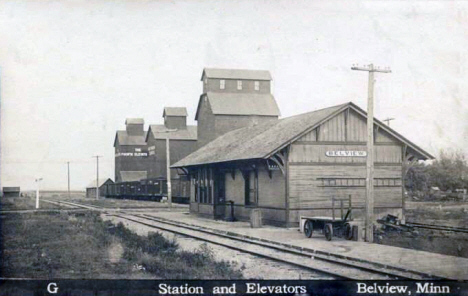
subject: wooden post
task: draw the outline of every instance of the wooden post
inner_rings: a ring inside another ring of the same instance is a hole
[[[335,199],[336,198],[332,197],[332,219],[334,222],[335,218]]]
[[[344,217],[344,202],[342,198],[340,201],[340,209],[341,219],[345,218]]]
[[[352,218],[352,204],[351,195],[349,195],[349,210],[351,211],[349,217],[348,217],[350,221]]]
[[[70,162],[67,162],[67,167],[68,183],[68,195],[69,199],[71,198],[70,189],[70,165],[69,167]]]
[[[170,209],[172,206],[172,189],[171,182],[170,163],[170,149],[169,138],[169,134],[167,134],[166,137],[166,173],[167,185],[167,189],[168,205]]]
[[[367,122],[368,137],[367,142],[367,151],[366,174],[366,206],[365,229],[366,242],[373,242],[374,209],[374,192],[373,188],[374,158],[373,150],[374,142],[374,111],[373,103],[374,81],[374,72],[390,73],[391,72],[389,68],[384,69],[374,68],[373,63],[365,67],[354,66],[350,69],[354,70],[367,71],[369,76],[368,85],[368,99]]]
[[[98,182],[99,178],[99,158],[103,156],[95,155],[97,156],[92,156],[96,158],[97,165],[96,168],[96,198],[98,201],[99,197],[99,180]]]

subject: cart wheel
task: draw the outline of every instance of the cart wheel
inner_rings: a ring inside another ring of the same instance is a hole
[[[332,239],[333,233],[333,229],[332,224],[326,224],[325,226],[324,233],[325,231],[325,236],[327,241],[331,241]]]
[[[313,222],[309,220],[307,220],[304,225],[304,232],[305,236],[309,238],[312,237],[313,231]]]
[[[352,228],[350,224],[348,223],[345,224],[345,229],[344,233],[345,237],[347,240],[351,240],[353,237]]]

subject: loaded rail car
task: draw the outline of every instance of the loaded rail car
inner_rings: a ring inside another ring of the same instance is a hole
[[[161,201],[163,197],[167,197],[167,179],[157,178],[155,179],[144,179],[139,181],[125,182],[121,182],[107,185],[105,197],[107,198],[126,199],[154,201]],[[172,179],[172,201],[176,203],[182,203],[189,204],[190,186],[190,181],[184,178],[180,178],[176,179]]]

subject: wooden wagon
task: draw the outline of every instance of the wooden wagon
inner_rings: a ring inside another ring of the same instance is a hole
[[[305,236],[311,238],[314,230],[322,230],[327,240],[330,241],[334,235],[344,237],[349,240],[353,238],[353,233],[351,223],[350,225],[352,208],[351,205],[351,196],[347,199],[342,199],[332,198],[332,217],[324,216],[300,216],[300,223],[301,231],[303,231]],[[335,212],[337,210],[335,205],[336,201],[340,203],[340,217],[336,217]],[[344,201],[348,200],[348,208],[345,214]]]

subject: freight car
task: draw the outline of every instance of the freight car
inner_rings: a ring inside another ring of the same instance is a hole
[[[121,182],[113,184],[108,184],[105,189],[105,194],[106,198],[127,199],[153,201],[161,201],[163,197],[167,197],[167,180],[164,178],[156,178],[154,179],[144,179],[139,181],[127,182]],[[171,179],[172,195],[172,202],[185,204],[189,204],[190,190],[190,180],[184,176],[180,176],[182,177]]]

